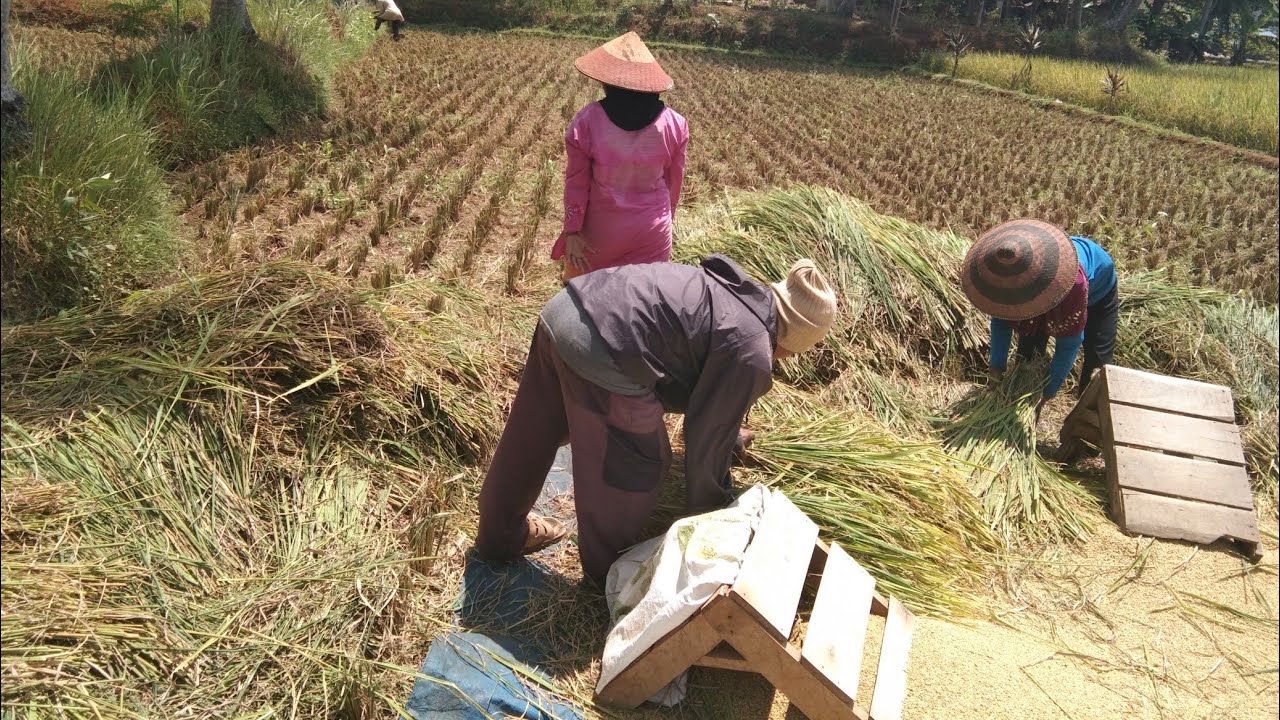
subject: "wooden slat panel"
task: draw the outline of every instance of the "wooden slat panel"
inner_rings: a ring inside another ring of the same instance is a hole
[[[1161,412],[1114,403],[1109,404],[1112,440],[1117,443],[1192,455],[1243,465],[1245,461],[1238,428],[1234,424]]]
[[[1098,405],[1099,420],[1102,433],[1102,443],[1100,447],[1104,456],[1106,472],[1110,514],[1114,522],[1121,528],[1125,527],[1124,511],[1117,471],[1116,451],[1111,415],[1112,405],[1104,399]]]
[[[833,683],[852,699],[856,699],[863,652],[875,580],[837,544],[832,544],[815,601],[801,655],[807,659]]]
[[[1233,398],[1229,388],[1185,379],[1159,375],[1113,366],[1107,366],[1107,396],[1111,401],[1193,416],[1213,419],[1223,422],[1234,422],[1235,414]]]
[[[815,550],[818,532],[816,525],[780,493],[774,492],[768,499],[760,524],[744,556],[743,566],[732,590],[752,605],[785,642],[789,636],[794,623],[808,568]]]
[[[744,672],[755,672],[748,661],[730,645],[723,642],[694,664],[698,666]]]
[[[1124,529],[1133,533],[1163,538],[1187,540],[1194,543],[1209,544],[1225,537],[1250,543],[1260,542],[1255,512],[1246,510],[1122,489]]]
[[[747,659],[753,669],[762,675],[808,717],[814,720],[867,720],[867,715],[801,656],[798,649],[778,640],[765,619],[749,604],[731,593],[731,602],[724,602],[716,614],[707,616],[709,621],[729,643]]]
[[[826,541],[819,539],[816,545],[806,579],[806,588],[816,594],[818,587],[818,583],[828,555],[830,547]],[[871,599],[870,614],[881,617],[886,617],[888,608],[888,602],[879,593],[873,592]]]
[[[914,615],[895,598],[891,597],[887,616],[870,711],[871,720],[901,720],[906,691],[907,668],[915,620]]]
[[[1242,466],[1200,461],[1121,446],[1116,446],[1115,451],[1118,481],[1121,487],[1225,505],[1253,511],[1252,493],[1247,472]]]
[[[719,633],[706,619],[706,614],[712,611],[716,605],[728,602],[726,589],[719,594],[711,599],[701,610],[654,644],[610,682],[597,696],[601,702],[620,707],[635,708],[664,687],[722,641]]]

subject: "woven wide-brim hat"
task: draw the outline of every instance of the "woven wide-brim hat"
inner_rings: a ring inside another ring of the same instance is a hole
[[[1032,219],[1018,219],[1001,224],[983,234],[966,254],[961,270],[961,280],[965,294],[980,311],[997,318],[1013,321],[1026,320],[1045,313],[1061,302],[1073,286],[1079,271],[1079,260],[1072,241],[1062,229],[1050,223]]]
[[[636,32],[629,32],[577,58],[574,63],[576,69],[584,75],[605,84],[633,91],[658,93],[670,90],[673,86],[673,81],[661,67]]]

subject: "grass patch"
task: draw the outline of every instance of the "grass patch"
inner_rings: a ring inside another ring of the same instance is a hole
[[[29,146],[3,165],[0,216],[4,230],[1,248],[5,320],[42,315],[74,304],[92,302],[133,288],[166,267],[176,250],[173,215],[163,173],[152,158],[157,135],[150,129],[144,112],[121,91],[91,92],[66,72],[43,72],[25,62],[20,48],[14,55],[14,82],[27,99],[26,117],[32,130]]]
[[[172,205],[162,169],[204,160],[237,146],[256,142],[323,114],[327,101],[326,84],[341,64],[355,58],[373,39],[372,27],[355,3],[322,3],[309,0],[252,3],[257,40],[226,33],[164,31],[155,42],[125,43],[139,51],[91,70],[88,66],[102,57],[98,46],[54,51],[25,44],[13,48],[14,81],[28,102],[27,118],[34,131],[31,143],[3,165],[3,261],[4,319],[19,320],[43,316],[68,307],[112,298],[155,281],[171,269],[178,251]],[[59,40],[60,35],[33,34],[33,39]]]
[[[1215,140],[1276,155],[1280,150],[1280,79],[1275,68],[1242,68],[1207,65],[1178,65],[1155,63],[1119,67],[1087,61],[1041,57],[1034,58],[1030,83],[1022,84],[1015,77],[1025,61],[1018,54],[974,53],[961,60],[958,75],[994,86],[1026,91],[1117,114],[1121,114]],[[1118,71],[1126,83],[1113,102],[1101,89],[1108,70]],[[949,73],[951,68],[949,57],[939,53],[927,55],[921,63],[932,72]]]

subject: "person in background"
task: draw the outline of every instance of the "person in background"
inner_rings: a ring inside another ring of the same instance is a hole
[[[542,310],[516,396],[480,493],[476,551],[483,560],[505,563],[561,541],[567,532],[560,523],[531,513],[563,438],[570,438],[580,558],[585,576],[601,585],[618,553],[639,540],[656,505],[671,458],[663,412],[684,414],[686,506],[693,513],[722,507],[733,501],[730,465],[737,433],[750,406],[770,389],[773,360],[808,350],[825,336],[836,315],[836,293],[810,260],[796,261],[784,280],[769,286],[758,283],[727,257],[713,254],[699,266],[654,263],[599,270],[572,279]]]
[[[672,216],[680,198],[689,134],[685,118],[664,105],[658,94],[671,89],[674,85],[637,34],[631,31],[574,60],[578,72],[603,84],[605,97],[582,108],[571,121],[565,136],[566,159],[563,230],[552,249],[552,259],[564,261],[563,280],[597,269],[642,263],[664,262],[670,259],[672,242]]]
[[[379,30],[383,22],[389,23],[393,39],[398,42],[401,38],[400,30],[404,22],[404,17],[394,0],[373,0],[375,24],[375,31]]]
[[[975,307],[992,317],[989,368],[991,380],[998,383],[1006,370],[1012,334],[1018,334],[1018,357],[1024,360],[1045,354],[1049,337],[1054,337],[1054,351],[1038,410],[1059,391],[1070,372],[1082,347],[1084,358],[1076,393],[1082,393],[1094,371],[1113,361],[1118,317],[1117,278],[1114,262],[1105,250],[1090,239],[1069,236],[1061,229],[1044,221],[1020,218],[1000,225],[983,234],[967,253],[960,272],[964,291]]]

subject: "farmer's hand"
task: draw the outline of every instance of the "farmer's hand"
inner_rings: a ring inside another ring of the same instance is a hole
[[[582,272],[590,271],[588,256],[595,252],[582,233],[571,233],[566,236],[565,260],[571,265]]]
[[[1043,407],[1053,398],[1050,396],[1043,396],[1043,394],[1037,403],[1035,409],[1035,419],[1038,423]]]

